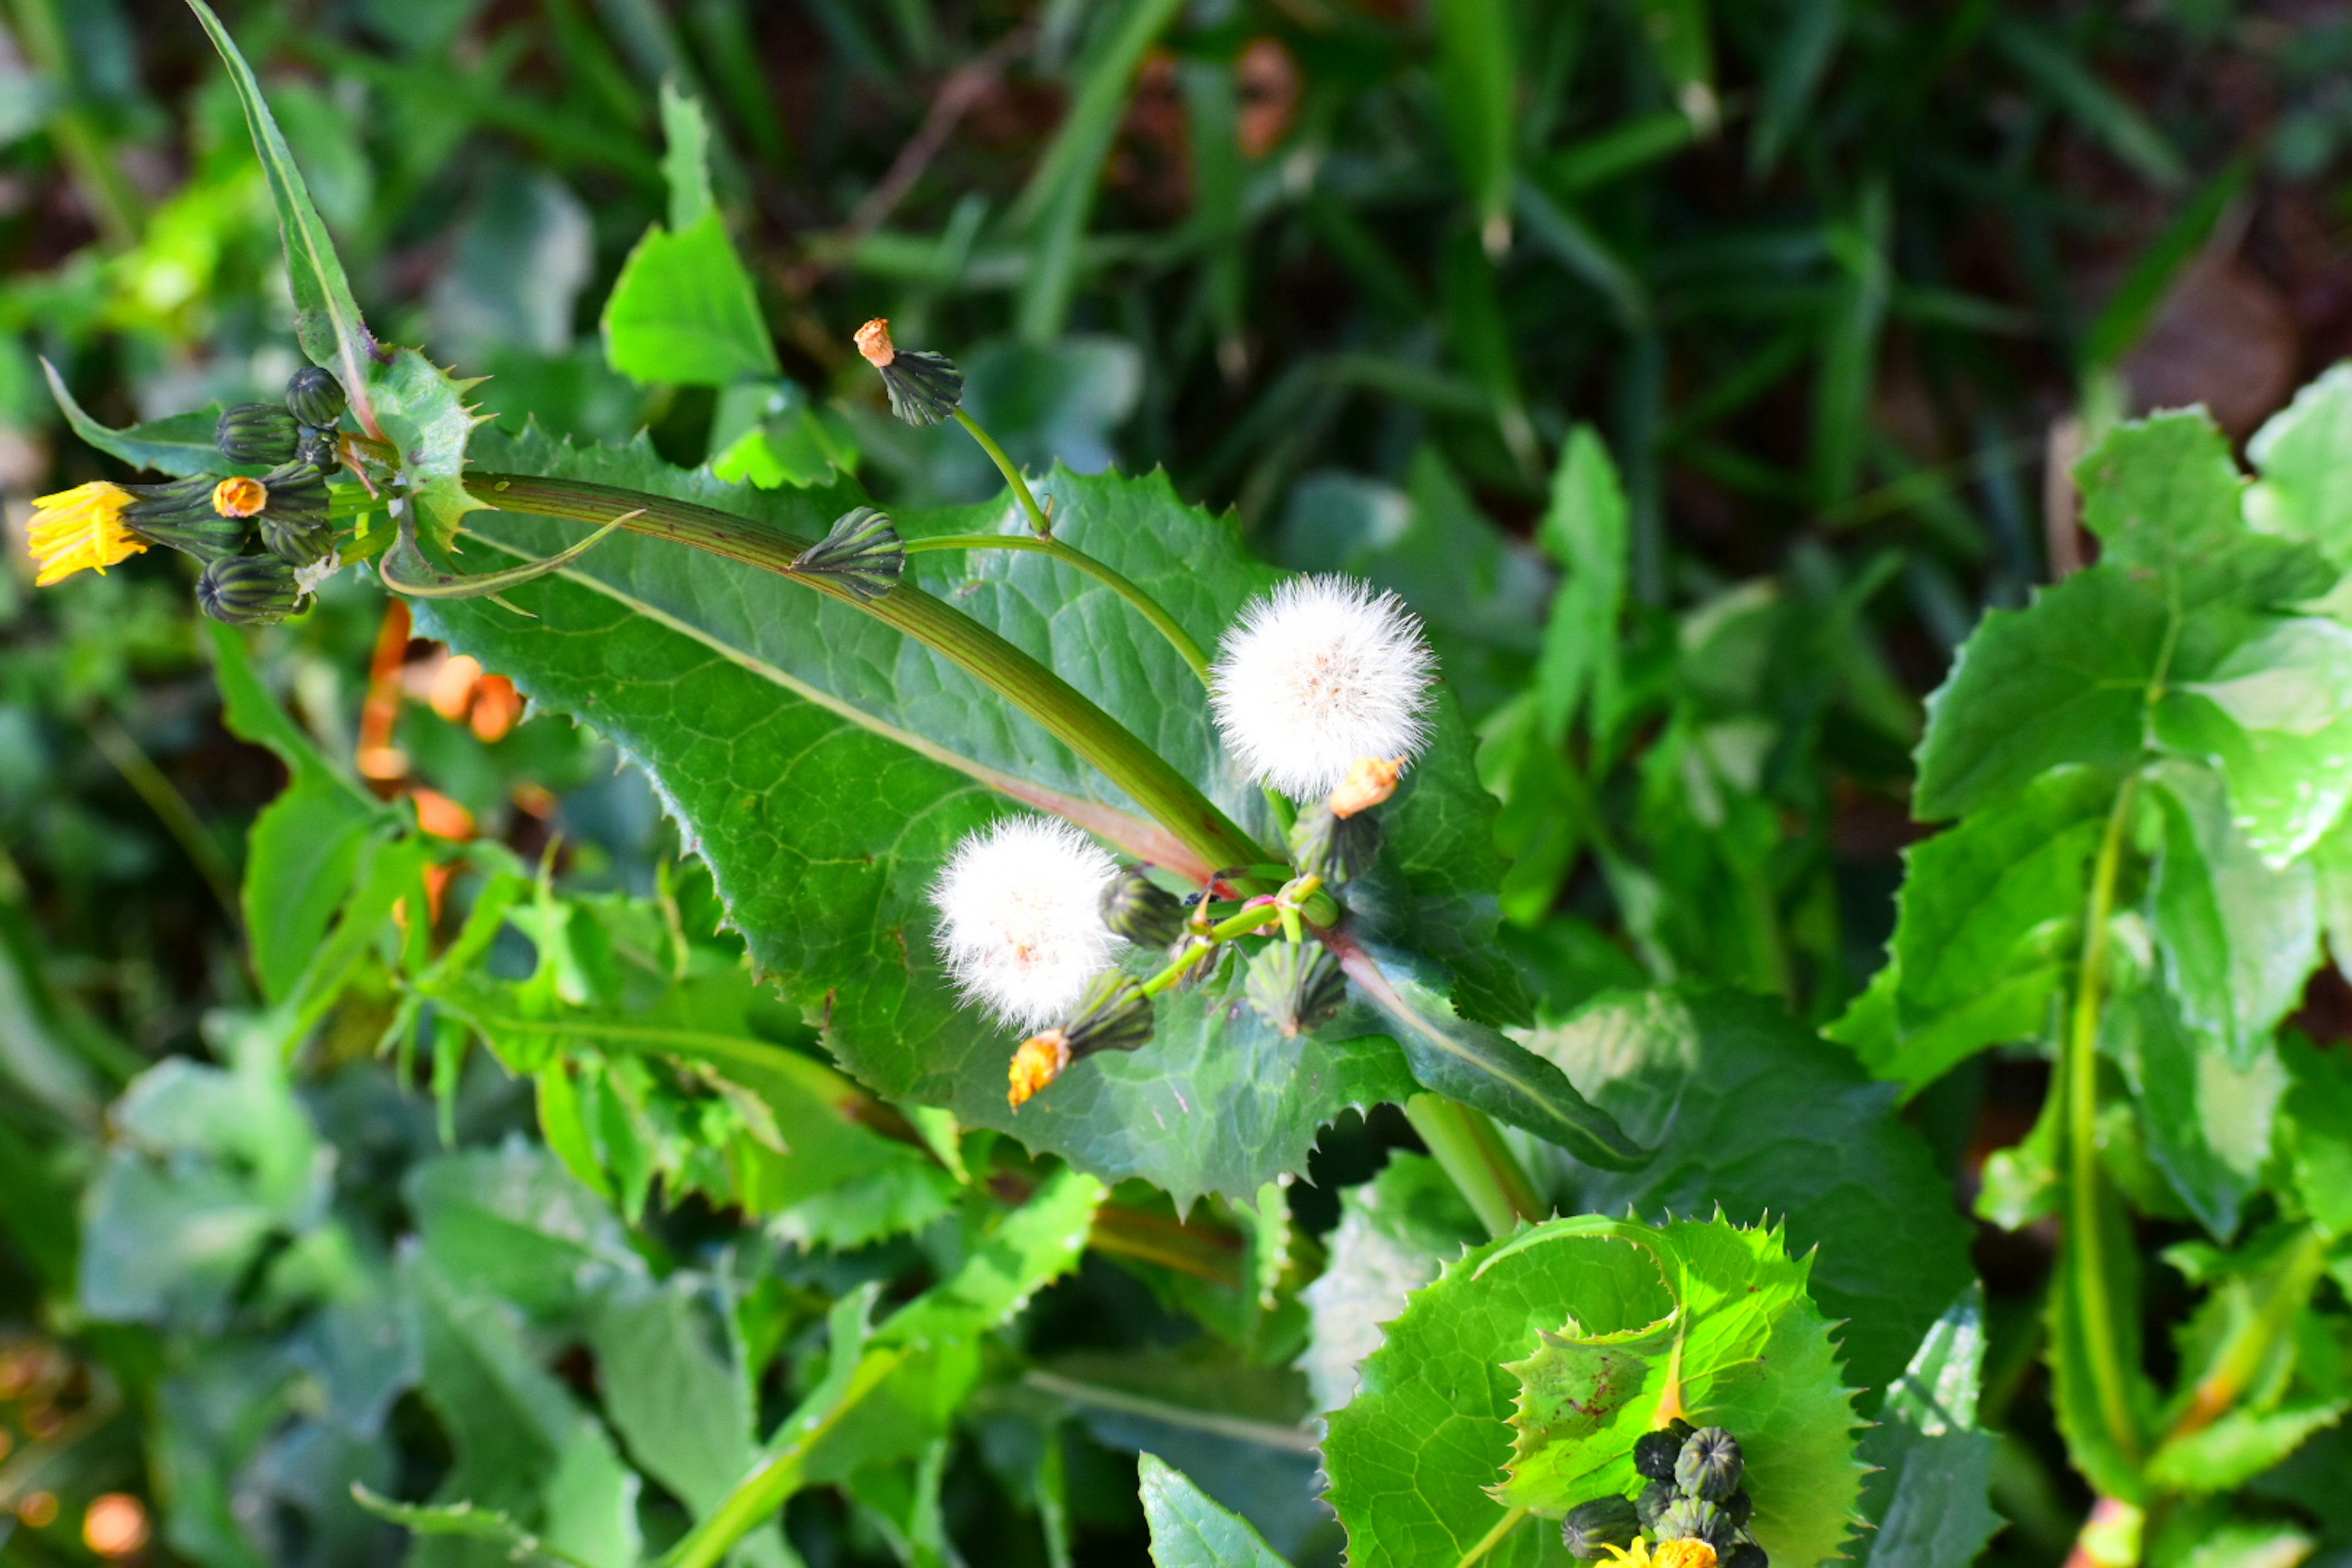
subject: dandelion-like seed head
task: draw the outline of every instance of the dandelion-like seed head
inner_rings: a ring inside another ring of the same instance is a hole
[[[1012,817],[966,837],[930,890],[940,917],[940,951],[967,1000],[983,1005],[1006,1025],[1031,1030],[1059,1022],[1084,998],[1088,982],[1111,965],[1121,943],[1102,920],[1101,902],[1106,885],[1118,873],[1116,862],[1077,829],[1055,818]]]
[[[1289,581],[1247,606],[1223,641],[1213,670],[1212,704],[1226,745],[1252,777],[1299,800],[1326,796],[1362,758],[1410,761],[1426,742],[1429,689],[1436,666],[1418,619],[1397,597],[1345,576],[1326,575]]]
[[[84,569],[100,572],[149,548],[122,521],[123,510],[136,499],[131,491],[111,483],[97,481],[37,499],[27,534],[27,547],[37,564],[36,586],[47,586]]]

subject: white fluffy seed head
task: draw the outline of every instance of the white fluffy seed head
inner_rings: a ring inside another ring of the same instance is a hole
[[[1419,620],[1398,597],[1349,577],[1325,575],[1292,580],[1249,605],[1222,642],[1213,671],[1212,704],[1227,748],[1253,778],[1301,800],[1326,796],[1360,758],[1412,759],[1426,742],[1429,688],[1436,668]]]
[[[1005,1025],[1029,1030],[1059,1023],[1080,1000],[1088,981],[1112,965],[1121,942],[1104,923],[1100,907],[1104,888],[1118,873],[1116,862],[1080,831],[1057,818],[1025,816],[1003,820],[966,837],[929,892],[941,919],[939,939],[942,957],[967,1001],[982,1004]]]

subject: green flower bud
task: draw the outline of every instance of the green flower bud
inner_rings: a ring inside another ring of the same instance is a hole
[[[964,382],[962,373],[948,357],[935,353],[897,350],[891,340],[886,320],[877,318],[862,326],[854,337],[860,353],[881,374],[895,416],[918,427],[946,421],[960,405]]]
[[[1704,1540],[1719,1553],[1728,1551],[1738,1531],[1716,1503],[1685,1496],[1668,1506],[1659,1517],[1654,1531],[1661,1542],[1680,1540]]]
[[[1339,817],[1325,805],[1316,805],[1301,813],[1288,835],[1293,862],[1300,872],[1318,875],[1327,887],[1337,887],[1370,869],[1378,858],[1382,836],[1378,818],[1368,813]]]
[[[1738,1489],[1742,1471],[1742,1458],[1738,1441],[1724,1428],[1713,1426],[1698,1430],[1686,1439],[1675,1464],[1675,1480],[1684,1493],[1717,1503]]]
[[[1769,1568],[1769,1556],[1759,1545],[1750,1541],[1735,1545],[1720,1561],[1720,1568]]]
[[[199,477],[158,486],[130,488],[136,499],[122,510],[121,521],[131,533],[148,542],[178,550],[207,563],[238,554],[247,541],[253,529],[247,518],[221,512],[214,503],[215,482],[210,478]]]
[[[1634,1466],[1640,1474],[1650,1479],[1674,1481],[1676,1460],[1692,1429],[1685,1423],[1678,1421],[1637,1438],[1633,1450]]]
[[[885,595],[896,585],[904,570],[906,554],[899,536],[887,515],[874,509],[860,507],[842,515],[824,540],[803,552],[793,561],[793,571],[833,577],[861,602],[870,602]]]
[[[222,457],[234,464],[284,464],[294,458],[300,427],[292,414],[282,405],[257,402],[237,404],[225,408],[216,424],[215,445]]]
[[[207,566],[197,584],[196,597],[201,611],[211,618],[232,625],[267,624],[281,621],[301,609],[304,596],[299,591],[292,568],[272,556],[248,555],[216,560]]]
[[[332,431],[304,426],[298,437],[293,461],[313,468],[323,475],[332,473],[341,466],[338,439]]]
[[[1346,995],[1346,980],[1337,962],[1319,943],[1285,942],[1271,942],[1251,958],[1244,993],[1253,1009],[1286,1037],[1293,1037],[1318,1024],[1339,1009]]]
[[[1680,1500],[1680,1493],[1671,1480],[1651,1480],[1636,1499],[1637,1518],[1644,1530],[1655,1531],[1660,1519],[1669,1507]]]
[[[1597,1562],[1604,1556],[1603,1547],[1630,1548],[1639,1527],[1634,1503],[1625,1498],[1613,1496],[1588,1501],[1570,1510],[1562,1524],[1562,1540],[1571,1555],[1583,1562]]]
[[[310,366],[296,373],[287,384],[284,400],[287,407],[301,424],[320,429],[331,429],[338,424],[348,405],[345,390],[334,375],[322,367]]]
[[[1110,930],[1139,946],[1165,950],[1183,933],[1184,908],[1178,897],[1154,883],[1139,869],[1129,869],[1106,886],[1101,902],[1104,922]]]
[[[1752,1516],[1753,1502],[1749,1493],[1743,1489],[1735,1491],[1718,1504],[1735,1527],[1745,1529]]]
[[[264,546],[279,558],[297,567],[314,565],[334,554],[336,531],[327,518],[328,494],[323,476],[314,468],[297,461],[272,470],[259,481],[267,494],[263,507],[256,516]]]

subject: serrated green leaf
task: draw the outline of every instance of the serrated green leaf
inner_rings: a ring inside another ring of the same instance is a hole
[[[438,551],[452,548],[467,514],[480,510],[462,483],[471,431],[488,419],[465,402],[466,395],[479,380],[455,378],[412,348],[380,351],[370,383],[382,431],[401,453],[400,479],[425,544]]]
[[[81,407],[52,363],[45,356],[40,363],[53,398],[69,427],[84,443],[135,467],[181,477],[231,470],[215,446],[220,405],[116,429],[102,426]]]
[[[2075,958],[2087,873],[2113,803],[2114,781],[2086,769],[2068,767],[2039,779],[2017,794],[1905,852],[1906,871],[1886,966],[1871,990],[1825,1032],[1854,1047],[1872,1072],[1917,1090],[1984,1047],[2037,1037]]]
[[[1593,732],[1605,737],[1612,725],[1619,700],[1618,626],[1628,584],[1628,516],[1624,496],[1606,447],[1591,426],[1580,425],[1571,431],[1555,473],[1549,508],[1538,528],[1538,541],[1566,573],[1546,618],[1543,646],[1537,670],[1536,699],[1545,732],[1556,746],[1565,739],[1570,721],[1589,698]]]
[[[2155,710],[2155,734],[2170,752],[2209,761],[2228,783],[2231,817],[2262,857],[2279,866],[2307,852],[2352,805],[2352,627],[2315,616],[2225,616],[2216,614],[2189,626],[2176,676]]]
[[[2281,1050],[2293,1079],[2284,1103],[2283,1148],[2290,1165],[2295,1190],[2313,1222],[2329,1237],[2352,1237],[2352,1065],[2341,1053],[2318,1051],[2299,1039],[2284,1041]]]
[[[425,1255],[404,1258],[400,1277],[419,1314],[425,1353],[422,1394],[448,1432],[456,1460],[433,1495],[436,1507],[465,1503],[499,1514],[543,1541],[553,1552],[594,1568],[633,1568],[640,1545],[635,1509],[641,1483],[622,1463],[603,1428],[527,1350],[514,1309],[503,1300],[463,1288]],[[422,1568],[487,1568],[503,1558],[497,1546],[467,1536],[428,1536],[418,1542],[411,1559]]]
[[[404,1197],[416,1219],[424,1256],[441,1275],[497,1297],[538,1320],[565,1321],[578,1312],[593,1277],[604,1272],[643,1275],[646,1267],[628,1244],[626,1234],[604,1203],[538,1148],[513,1142],[502,1147],[438,1159],[413,1168],[404,1184]]]
[[[674,79],[665,79],[661,85],[659,106],[665,142],[662,169],[668,194],[668,227],[674,234],[694,227],[715,205],[709,166],[709,131],[703,107],[696,98],[681,89]]]
[[[1845,1541],[1860,1487],[1851,1392],[1843,1385],[1827,1324],[1804,1294],[1805,1264],[1789,1259],[1779,1231],[1740,1229],[1721,1219],[1662,1226],[1588,1216],[1550,1221],[1466,1254],[1413,1299],[1365,1363],[1357,1398],[1330,1418],[1324,1450],[1330,1500],[1349,1531],[1351,1564],[1554,1562],[1562,1557],[1556,1529],[1542,1521],[1596,1494],[1631,1489],[1633,1439],[1675,1413],[1725,1426],[1739,1437],[1757,1510],[1750,1530],[1775,1560],[1813,1568]],[[1590,1342],[1601,1335],[1645,1335],[1664,1320],[1663,1340],[1639,1342],[1652,1370],[1643,1394],[1613,1410],[1597,1430],[1543,1430],[1516,1418],[1525,1386],[1505,1363],[1541,1355],[1545,1334]]]
[[[2169,765],[2156,776],[2156,792],[2164,817],[2164,835],[2149,892],[2150,922],[2167,987],[2184,1022],[2233,1067],[2243,1070],[2267,1051],[2271,1033],[2302,995],[2306,979],[2319,962],[2319,917],[2313,868],[2300,860],[2277,868],[2266,862],[2231,820],[2233,805],[2216,776],[2199,769]]]
[[[1250,1524],[1216,1504],[1183,1475],[1148,1452],[1138,1456],[1139,1492],[1150,1531],[1152,1560],[1157,1568],[1286,1568]]]
[[[2288,407],[2273,416],[2249,441],[2246,452],[2261,476],[2247,495],[2247,512],[2260,526],[2277,534],[2315,542],[2339,566],[2352,565],[2352,468],[2343,457],[2352,447],[2352,363],[2340,363],[2301,389]]]
[[[518,680],[541,704],[591,721],[649,769],[694,846],[710,861],[731,918],[851,1071],[886,1095],[948,1105],[966,1125],[997,1127],[1114,1179],[1141,1173],[1183,1200],[1213,1189],[1245,1198],[1279,1172],[1299,1169],[1316,1129],[1341,1109],[1412,1093],[1402,1055],[1390,1040],[1339,1029],[1289,1039],[1198,988],[1163,999],[1155,1039],[1141,1051],[1089,1058],[1016,1114],[1004,1106],[1004,1068],[1014,1042],[956,1004],[935,959],[927,887],[958,839],[1006,809],[991,790],[1062,813],[1143,858],[1162,859],[1166,840],[1064,745],[886,626],[782,580],[638,536],[617,537],[554,579],[516,591],[530,623],[492,607],[436,604],[419,612],[428,628]],[[1181,661],[1117,595],[1041,555],[917,555],[909,576],[1061,671],[1241,820],[1262,820],[1263,805],[1219,752],[1198,685]],[[1458,714],[1441,694],[1435,742],[1383,816],[1394,887],[1383,924],[1455,971],[1455,995],[1467,1011],[1507,1017],[1514,999],[1496,984],[1491,799],[1477,786]],[[1179,503],[1164,480],[1055,474],[1039,486],[1055,499],[1056,531],[1142,585],[1198,637],[1211,634],[1280,575],[1246,560],[1234,527]],[[735,490],[662,465],[644,447],[589,451],[485,434],[481,461],[673,494],[821,536],[846,493]],[[474,537],[531,558],[564,536],[546,521],[496,512],[475,520]],[[998,503],[952,513],[898,516],[908,536],[1023,526]]]
[[[2147,1472],[2150,1484],[2174,1491],[2195,1494],[2231,1490],[2280,1464],[2316,1433],[2336,1425],[2352,1406],[2352,1400],[2303,1399],[2269,1411],[2233,1409],[2197,1431],[2168,1440],[2150,1459]]]
[[[2102,540],[2101,563],[2153,577],[2170,591],[2246,536],[2241,519],[2241,496],[2246,481],[2231,458],[2228,441],[2203,409],[2166,411],[2117,426],[2074,466],[2074,478],[2084,495],[2082,522]]]
[[[562,1553],[520,1527],[504,1513],[465,1502],[436,1506],[407,1505],[381,1496],[361,1485],[353,1485],[353,1499],[369,1513],[424,1537],[448,1536],[487,1543],[498,1550],[494,1561],[519,1564],[549,1563],[577,1565],[581,1561]]]
[[[1952,1209],[1949,1190],[1924,1142],[1895,1109],[1892,1087],[1872,1083],[1846,1052],[1823,1041],[1767,1000],[1706,989],[1604,995],[1565,1020],[1528,1035],[1528,1047],[1560,1066],[1579,1087],[1656,1153],[1642,1170],[1622,1175],[1572,1166],[1568,1173],[1576,1204],[1591,1212],[1652,1218],[1721,1210],[1743,1221],[1769,1215],[1785,1226],[1790,1247],[1811,1256],[1809,1291],[1827,1313],[1847,1321],[1841,1336],[1850,1380],[1866,1390],[1885,1389],[1970,1274],[1968,1226]]]
[[[1901,1378],[1889,1390],[1877,1425],[1863,1435],[1859,1457],[1875,1471],[1866,1479],[1863,1512],[1877,1528],[1868,1535],[1863,1561],[1888,1568],[1968,1568],[2003,1521],[1989,1499],[1997,1439],[1978,1424],[1978,1404],[1985,1342],[1983,1287],[1973,1282],[1928,1331]]]
[[[372,385],[382,351],[364,323],[332,240],[310,196],[292,153],[259,89],[257,79],[224,26],[204,0],[187,1],[223,58],[242,108],[278,216],[290,289],[294,299],[298,341],[308,359],[335,374],[346,391],[353,414],[370,435],[382,435],[372,402]]]
[[[1345,1406],[1356,1391],[1358,1364],[1381,1344],[1381,1327],[1403,1310],[1411,1293],[1434,1280],[1445,1263],[1485,1238],[1487,1233],[1443,1168],[1427,1156],[1399,1152],[1372,1180],[1341,1193],[1339,1223],[1327,1240],[1327,1261],[1322,1274],[1300,1293],[1310,1312],[1311,1338],[1297,1364],[1308,1378],[1315,1409],[1328,1412]]]
[[[719,386],[743,376],[774,376],[780,370],[751,282],[730,239],[720,213],[710,207],[690,226],[672,233],[655,226],[642,237],[625,263],[604,308],[603,322],[608,363],[638,382]]]

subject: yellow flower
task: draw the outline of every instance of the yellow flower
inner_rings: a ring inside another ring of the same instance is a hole
[[[1662,1542],[1654,1551],[1645,1538],[1637,1537],[1630,1549],[1611,1545],[1604,1548],[1611,1553],[1611,1568],[1716,1568],[1717,1554],[1709,1543],[1700,1539],[1685,1539]]]
[[[96,481],[37,500],[28,534],[28,548],[37,565],[37,586],[47,586],[77,572],[89,568],[103,574],[105,569],[149,548],[123,524],[121,513],[135,499],[130,490],[109,482]]]

